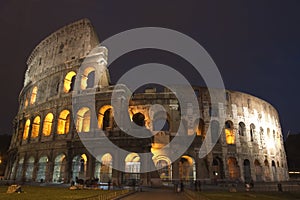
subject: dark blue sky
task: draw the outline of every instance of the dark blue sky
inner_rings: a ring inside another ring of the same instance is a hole
[[[300,131],[299,105],[300,101],[300,95],[298,87],[300,82],[300,11],[300,1],[264,0],[233,1],[229,0],[185,1],[140,1],[86,1],[82,0],[66,1],[35,1],[3,0],[0,4],[0,21],[1,29],[0,33],[1,77],[0,81],[1,97],[0,133],[11,133],[12,126],[11,122],[16,114],[18,107],[17,97],[23,85],[23,79],[26,68],[25,62],[28,56],[36,45],[47,36],[62,26],[82,18],[89,18],[95,27],[101,41],[115,34],[125,30],[140,27],[151,26],[171,28],[186,34],[199,42],[209,53],[219,68],[227,89],[237,90],[249,93],[266,100],[276,107],[280,115],[283,131],[286,135],[288,129],[295,133]],[[132,53],[121,58],[111,66],[111,76],[113,81],[128,69],[138,64],[149,62],[159,62],[171,65],[183,72],[190,79],[193,84],[201,84],[200,78],[193,73],[186,62],[164,52],[158,51],[142,51]]]

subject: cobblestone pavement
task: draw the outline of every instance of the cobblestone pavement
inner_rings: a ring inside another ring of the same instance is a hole
[[[124,200],[190,200],[182,193],[175,193],[175,192],[171,190],[157,189],[146,189],[141,192],[138,192],[132,195],[131,195],[121,199]]]

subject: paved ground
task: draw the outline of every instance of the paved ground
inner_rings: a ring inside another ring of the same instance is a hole
[[[145,189],[141,192],[138,192],[134,194],[124,198],[121,200],[189,200],[189,199],[185,197],[183,193],[176,193],[171,190],[157,189]]]

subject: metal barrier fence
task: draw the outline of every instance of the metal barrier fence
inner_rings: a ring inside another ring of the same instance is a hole
[[[109,192],[94,196],[90,197],[77,199],[78,200],[110,200],[126,194],[129,193],[129,190],[119,190],[117,191],[113,191]]]

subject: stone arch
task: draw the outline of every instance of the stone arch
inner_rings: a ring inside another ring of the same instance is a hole
[[[239,127],[238,132],[240,136],[245,136],[246,131],[246,127],[244,122],[239,122]]]
[[[33,176],[34,166],[34,164],[35,160],[33,156],[32,156],[28,158],[26,162],[26,166],[25,177],[26,181],[31,181]]]
[[[77,111],[76,122],[76,128],[77,132],[88,132],[90,131],[91,115],[90,109],[87,107],[83,107]]]
[[[111,105],[104,105],[99,109],[98,118],[98,128],[99,128],[105,131],[112,130],[112,129],[114,125],[113,109]]]
[[[32,90],[30,101],[30,103],[31,105],[35,103],[36,101],[36,100],[38,89],[36,85]]]
[[[265,179],[266,181],[270,181],[271,180],[270,173],[270,168],[268,160],[266,159],[264,162],[264,169]]]
[[[226,143],[229,144],[235,144],[235,138],[234,129],[233,122],[229,120],[225,122],[225,129]]]
[[[236,158],[234,157],[229,157],[227,161],[228,166],[229,178],[229,179],[234,180],[236,180],[240,178],[240,171],[238,163]]]
[[[36,116],[33,121],[31,134],[31,138],[37,138],[39,135],[40,125],[40,121],[41,121],[39,116]]]
[[[44,119],[43,126],[43,135],[46,136],[50,136],[51,134],[53,122],[54,117],[52,113],[48,113]]]
[[[224,171],[222,159],[218,157],[214,157],[213,159],[212,166],[212,172],[215,180],[216,179],[223,179],[224,177]]]
[[[52,181],[57,183],[61,183],[65,181],[66,176],[67,162],[65,154],[60,154],[58,155],[57,155],[54,161],[54,165]]]
[[[244,174],[244,181],[248,183],[251,181],[252,181],[251,171],[251,167],[250,162],[248,159],[245,159],[243,163],[244,170],[243,168]]]
[[[23,157],[19,159],[18,164],[16,175],[16,179],[18,180],[22,180],[23,176],[23,171],[24,161],[24,157]]]
[[[255,130],[255,126],[252,122],[250,125],[250,141],[253,142],[254,140]]]
[[[272,165],[272,169],[273,181],[277,181],[278,180],[277,175],[277,170],[276,165],[274,160],[272,160],[271,167]]]
[[[162,180],[172,180],[172,165],[170,159],[166,156],[156,156],[153,160],[156,168],[161,179]]]
[[[30,124],[30,122],[31,124],[30,119],[27,119],[24,126],[23,136],[23,140],[26,140],[27,139],[29,135]]]
[[[186,181],[196,180],[196,168],[194,159],[190,156],[186,155],[182,155],[184,156],[181,156],[179,164],[179,175],[181,180]]]
[[[65,93],[69,93],[69,92],[73,91],[76,77],[76,72],[72,71],[71,71],[67,73],[64,79],[64,89],[63,89]]]
[[[65,134],[69,133],[70,125],[70,121],[71,115],[69,110],[62,110],[59,115],[57,127],[57,134]]]
[[[106,183],[112,180],[112,169],[113,159],[111,154],[109,153],[104,153],[106,154],[97,156],[95,166],[95,178],[99,178],[99,181],[102,182],[106,182]]]
[[[87,168],[87,158],[86,154],[82,154],[80,155],[76,155],[72,160],[72,179],[75,180],[76,180],[76,176],[79,179],[84,179],[86,178]]]
[[[136,153],[130,153],[126,156],[125,161],[125,174],[124,181],[128,182],[128,181],[132,180],[136,181],[140,179],[140,175],[141,161],[140,156]]]
[[[84,69],[81,79],[81,88],[82,90],[90,88],[93,88],[95,84],[95,68],[93,67],[88,67]]]
[[[48,162],[48,158],[47,156],[44,156],[40,157],[40,158],[38,162],[38,168],[36,180],[38,182],[44,182],[46,179],[47,166]]]
[[[255,171],[256,181],[262,181],[263,179],[262,180],[263,172],[262,167],[259,161],[257,159],[254,161]]]

